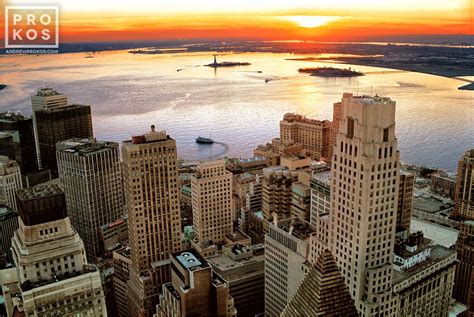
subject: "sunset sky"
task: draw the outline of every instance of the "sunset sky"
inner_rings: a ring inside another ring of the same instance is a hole
[[[331,41],[368,40],[377,36],[425,34],[474,34],[474,29],[472,21],[473,0],[332,0],[328,1],[312,0],[237,0],[232,1],[224,0],[176,0],[172,1],[158,0],[60,0],[60,42],[71,42],[117,40],[144,40],[208,38],[279,39],[310,39],[320,41]],[[55,1],[26,1],[0,0],[2,11],[5,4],[12,5],[40,3],[51,3]]]

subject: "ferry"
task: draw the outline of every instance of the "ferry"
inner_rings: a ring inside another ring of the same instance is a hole
[[[203,144],[211,144],[215,142],[210,138],[207,138],[199,136],[196,139],[196,143]]]

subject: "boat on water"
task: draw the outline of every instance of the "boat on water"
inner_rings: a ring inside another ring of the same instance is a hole
[[[203,144],[211,144],[215,142],[210,138],[207,138],[199,136],[196,139],[196,143]]]
[[[94,55],[90,52],[88,53],[86,53],[85,58],[94,58]]]

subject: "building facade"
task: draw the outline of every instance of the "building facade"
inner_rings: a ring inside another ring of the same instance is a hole
[[[264,312],[264,261],[265,257],[263,244],[248,246],[238,244],[230,246],[223,246],[222,253],[207,259],[212,268],[212,271],[224,281],[228,285],[230,296],[233,298],[235,307],[239,316],[255,316]]]
[[[19,294],[14,300],[13,305],[27,316],[67,315],[82,316],[107,316],[105,300],[99,270],[94,266],[87,263],[83,242],[72,226],[67,215],[64,194],[61,188],[57,185],[42,185],[26,189],[19,190],[17,194],[19,213],[19,228],[15,233],[12,242],[12,253],[17,272],[19,287]]]
[[[269,317],[278,316],[283,312],[286,306],[297,290],[310,268],[308,261],[310,254],[310,237],[315,234],[315,228],[308,223],[298,218],[290,218],[274,223],[270,223],[269,232],[265,237],[265,316]]]
[[[280,138],[282,142],[293,142],[297,144],[301,144],[309,156],[316,159],[329,156],[330,122],[311,119],[304,117],[304,116],[292,113],[285,114],[283,119],[280,123]]]
[[[410,227],[410,222],[412,213],[413,201],[414,175],[400,170],[400,176],[399,195],[398,200],[397,215],[396,230],[397,232],[408,231]]]
[[[351,96],[346,94],[342,104],[342,117],[333,156],[331,182],[331,224],[333,232],[333,245],[331,249],[360,315],[365,316],[381,315],[386,316],[394,316],[396,312],[395,302],[391,294],[392,280],[392,264],[395,236],[399,183],[399,155],[395,133],[395,102],[388,98],[365,96]]]
[[[461,220],[460,232],[456,244],[457,257],[459,262],[456,269],[455,285],[453,297],[460,302],[468,306],[470,313],[474,315],[474,149],[469,149],[458,162],[457,178],[455,196],[455,200],[454,215]]]
[[[113,265],[114,269],[113,278],[113,290],[116,309],[117,315],[119,317],[129,317],[128,308],[128,282],[130,278],[130,270],[131,262],[130,247],[126,246],[113,252]]]
[[[394,267],[393,292],[396,298],[397,312],[397,316],[447,316],[450,308],[453,287],[456,262],[456,252],[439,245],[433,245],[429,239],[424,238],[422,233],[418,232],[411,235],[407,238],[397,241],[395,246]]]
[[[285,219],[289,218],[291,214],[292,196],[293,198],[292,186],[298,179],[298,173],[290,171],[285,168],[279,166],[276,166],[263,169],[262,194],[262,208],[264,221],[263,224],[264,232],[268,234],[269,227],[268,223],[274,220]]]
[[[184,317],[188,316],[205,317],[229,317],[236,316],[236,311],[234,307],[233,300],[229,293],[229,286],[218,277],[213,276],[211,267],[204,258],[201,257],[197,251],[191,249],[185,251],[176,253],[171,256],[172,282],[163,285],[162,295],[160,295],[160,302],[155,316],[160,317]]]
[[[432,174],[431,179],[431,191],[436,194],[448,197],[454,199],[454,197],[456,186],[456,180],[455,176],[445,173],[441,172],[441,173]]]
[[[12,136],[13,154],[10,159],[17,161],[20,166],[21,172],[25,175],[34,172],[38,170],[38,166],[36,149],[33,122],[32,118],[25,117],[19,113],[14,113],[9,112],[5,113],[0,113],[0,131],[8,131]]]
[[[158,295],[162,288],[162,284],[169,282],[171,278],[170,271],[170,254],[181,251],[181,228],[177,160],[176,142],[163,131],[157,131],[153,125],[151,131],[143,135],[132,136],[132,140],[122,142],[123,177],[126,207],[128,218],[131,261],[129,286],[128,290],[129,298],[129,315],[148,317],[153,316],[158,300]]]
[[[232,233],[232,173],[226,170],[224,160],[216,160],[218,161],[200,162],[197,166],[197,173],[191,180],[193,216],[193,226],[194,238],[201,243],[208,243],[216,245],[222,245],[225,241],[225,236]]]
[[[18,213],[11,208],[5,205],[0,205],[0,257],[3,255],[8,262],[12,260],[10,248],[11,248],[11,243],[14,232],[18,229],[19,225],[18,220]]]
[[[73,138],[88,139],[93,137],[91,109],[88,105],[67,104],[67,97],[49,88],[37,90],[36,95],[32,96],[32,103],[33,115],[37,140],[40,166],[45,169],[49,169],[53,178],[57,177],[58,173],[56,155],[56,145],[58,142]]]
[[[15,194],[17,190],[23,188],[23,183],[21,175],[21,170],[19,165],[16,161],[12,160],[5,156],[0,156],[0,203],[9,207],[16,211],[18,210],[17,205],[16,198]]]
[[[99,236],[99,231],[101,227],[122,218],[124,213],[124,201],[121,166],[118,143],[97,141],[93,139],[86,140],[76,139],[71,139],[57,143],[57,160],[59,177],[65,193],[69,216],[72,224],[83,240],[89,261],[95,262],[103,256]]]

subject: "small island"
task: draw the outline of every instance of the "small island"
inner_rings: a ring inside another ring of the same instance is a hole
[[[8,86],[5,84],[0,84],[0,91],[6,88]]]
[[[327,77],[349,77],[364,76],[364,74],[350,69],[342,69],[330,67],[317,67],[315,68],[300,68],[298,71],[301,73],[308,73],[312,76]]]
[[[216,55],[214,55],[214,61],[213,63],[204,65],[204,66],[216,68],[221,67],[230,67],[243,66],[247,66],[251,65],[250,63],[246,62],[225,62],[227,61],[221,62],[217,62]]]

